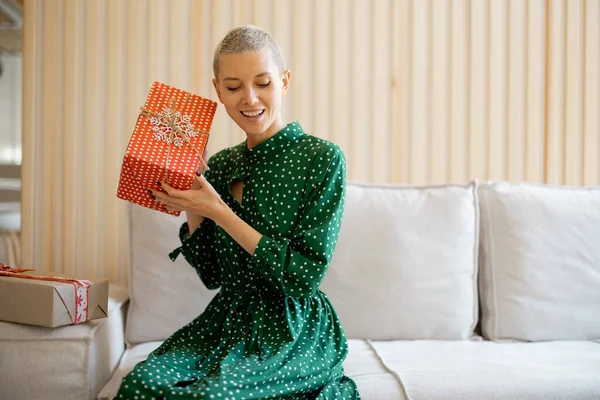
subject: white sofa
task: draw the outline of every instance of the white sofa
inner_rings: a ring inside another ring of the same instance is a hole
[[[336,253],[321,289],[330,297],[339,314],[349,340],[350,352],[345,364],[346,374],[355,380],[363,399],[600,399],[600,188],[574,188],[521,183],[486,182],[480,185],[475,182],[466,186],[450,185],[420,187],[349,184],[347,188],[346,209]],[[98,399],[112,399],[123,376],[168,336],[200,313],[215,293],[204,288],[191,267],[181,257],[173,264],[167,254],[178,245],[177,231],[185,217],[176,218],[131,205],[132,264],[129,291],[130,301],[124,333],[116,322],[123,314],[123,296],[114,301],[113,314],[99,325],[111,323],[112,338],[96,345],[118,354],[123,340],[128,345],[113,376],[98,394]],[[10,382],[0,374],[0,399],[93,399],[99,386],[81,385],[76,392],[69,392],[68,379],[43,381],[35,395],[19,397],[17,381],[27,364],[12,363],[13,372]],[[101,366],[88,360],[84,374],[74,375],[69,379],[82,379],[93,371],[103,372],[117,364],[113,357]],[[25,349],[11,352],[26,360],[32,357]],[[8,353],[0,348],[0,372],[7,366],[2,357]],[[56,395],[62,388],[50,386],[65,384],[62,397]],[[78,327],[66,327],[63,334]]]

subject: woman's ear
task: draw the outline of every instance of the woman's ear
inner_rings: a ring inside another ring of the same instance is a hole
[[[288,70],[285,70],[282,76],[282,94],[285,94],[289,88],[289,86],[291,82],[291,72],[288,68]]]
[[[221,98],[221,93],[219,87],[218,81],[214,78],[212,80],[213,85],[215,89],[220,102],[223,103],[223,102]]]

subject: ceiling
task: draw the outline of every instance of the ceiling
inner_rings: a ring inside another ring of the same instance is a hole
[[[23,10],[23,4],[24,0],[0,0],[0,52],[21,52],[21,45]]]

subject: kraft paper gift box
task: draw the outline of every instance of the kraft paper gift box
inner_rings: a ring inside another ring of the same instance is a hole
[[[108,307],[108,279],[97,279],[83,280],[65,276],[61,273],[45,272],[30,270],[16,269],[0,264],[0,320],[5,321],[53,328],[60,326],[83,323],[87,321],[107,317]]]
[[[160,82],[154,82],[139,116],[124,157],[117,192],[117,197],[126,201],[173,215],[179,216],[180,212],[166,210],[149,195],[148,189],[161,190],[156,182],[165,182],[175,188],[183,190],[191,189],[196,171],[202,160],[202,155],[208,140],[209,132],[217,106],[216,102],[173,87]]]

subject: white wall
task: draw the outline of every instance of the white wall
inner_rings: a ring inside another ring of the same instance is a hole
[[[9,54],[5,53],[0,55],[0,61],[2,65],[2,73],[0,76],[0,164],[21,164],[21,119],[22,97],[22,54]]]

